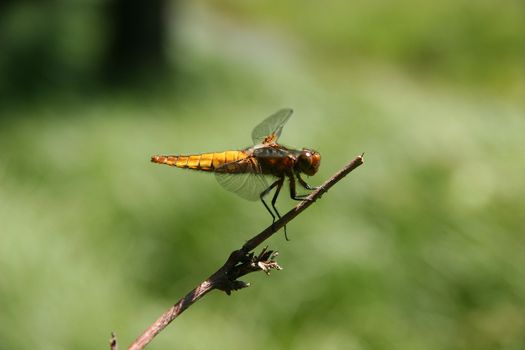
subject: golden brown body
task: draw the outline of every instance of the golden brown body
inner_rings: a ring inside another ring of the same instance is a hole
[[[235,162],[246,158],[249,156],[243,151],[226,151],[222,152],[205,153],[192,155],[158,155],[152,156],[151,161],[157,163],[183,168],[195,170],[208,171],[212,172],[219,168],[225,164]]]

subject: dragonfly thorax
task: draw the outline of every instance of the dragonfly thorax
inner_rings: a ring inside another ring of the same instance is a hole
[[[310,176],[314,175],[318,171],[320,164],[321,156],[317,151],[310,149],[303,148],[297,157],[296,165],[295,166],[296,170]]]

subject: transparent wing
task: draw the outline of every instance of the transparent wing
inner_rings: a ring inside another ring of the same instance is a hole
[[[216,178],[220,185],[224,187],[227,190],[235,193],[241,197],[248,200],[253,201],[259,200],[261,192],[268,188],[268,183],[264,175],[257,173],[223,173],[215,172]]]
[[[272,115],[267,118],[254,128],[252,132],[252,139],[254,144],[258,144],[262,143],[266,140],[268,142],[277,141],[281,133],[283,127],[293,113],[293,109],[286,108],[278,111]]]

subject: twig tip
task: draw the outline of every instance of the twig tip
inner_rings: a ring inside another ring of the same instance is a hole
[[[111,332],[110,345],[110,350],[117,350],[118,348],[117,340],[115,332]]]

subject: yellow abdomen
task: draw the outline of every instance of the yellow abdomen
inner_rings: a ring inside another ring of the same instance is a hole
[[[246,158],[248,156],[242,151],[226,151],[222,152],[207,153],[192,155],[171,155],[167,156],[163,155],[156,155],[151,157],[151,161],[155,163],[165,164],[181,168],[205,171],[213,171],[222,165]]]

